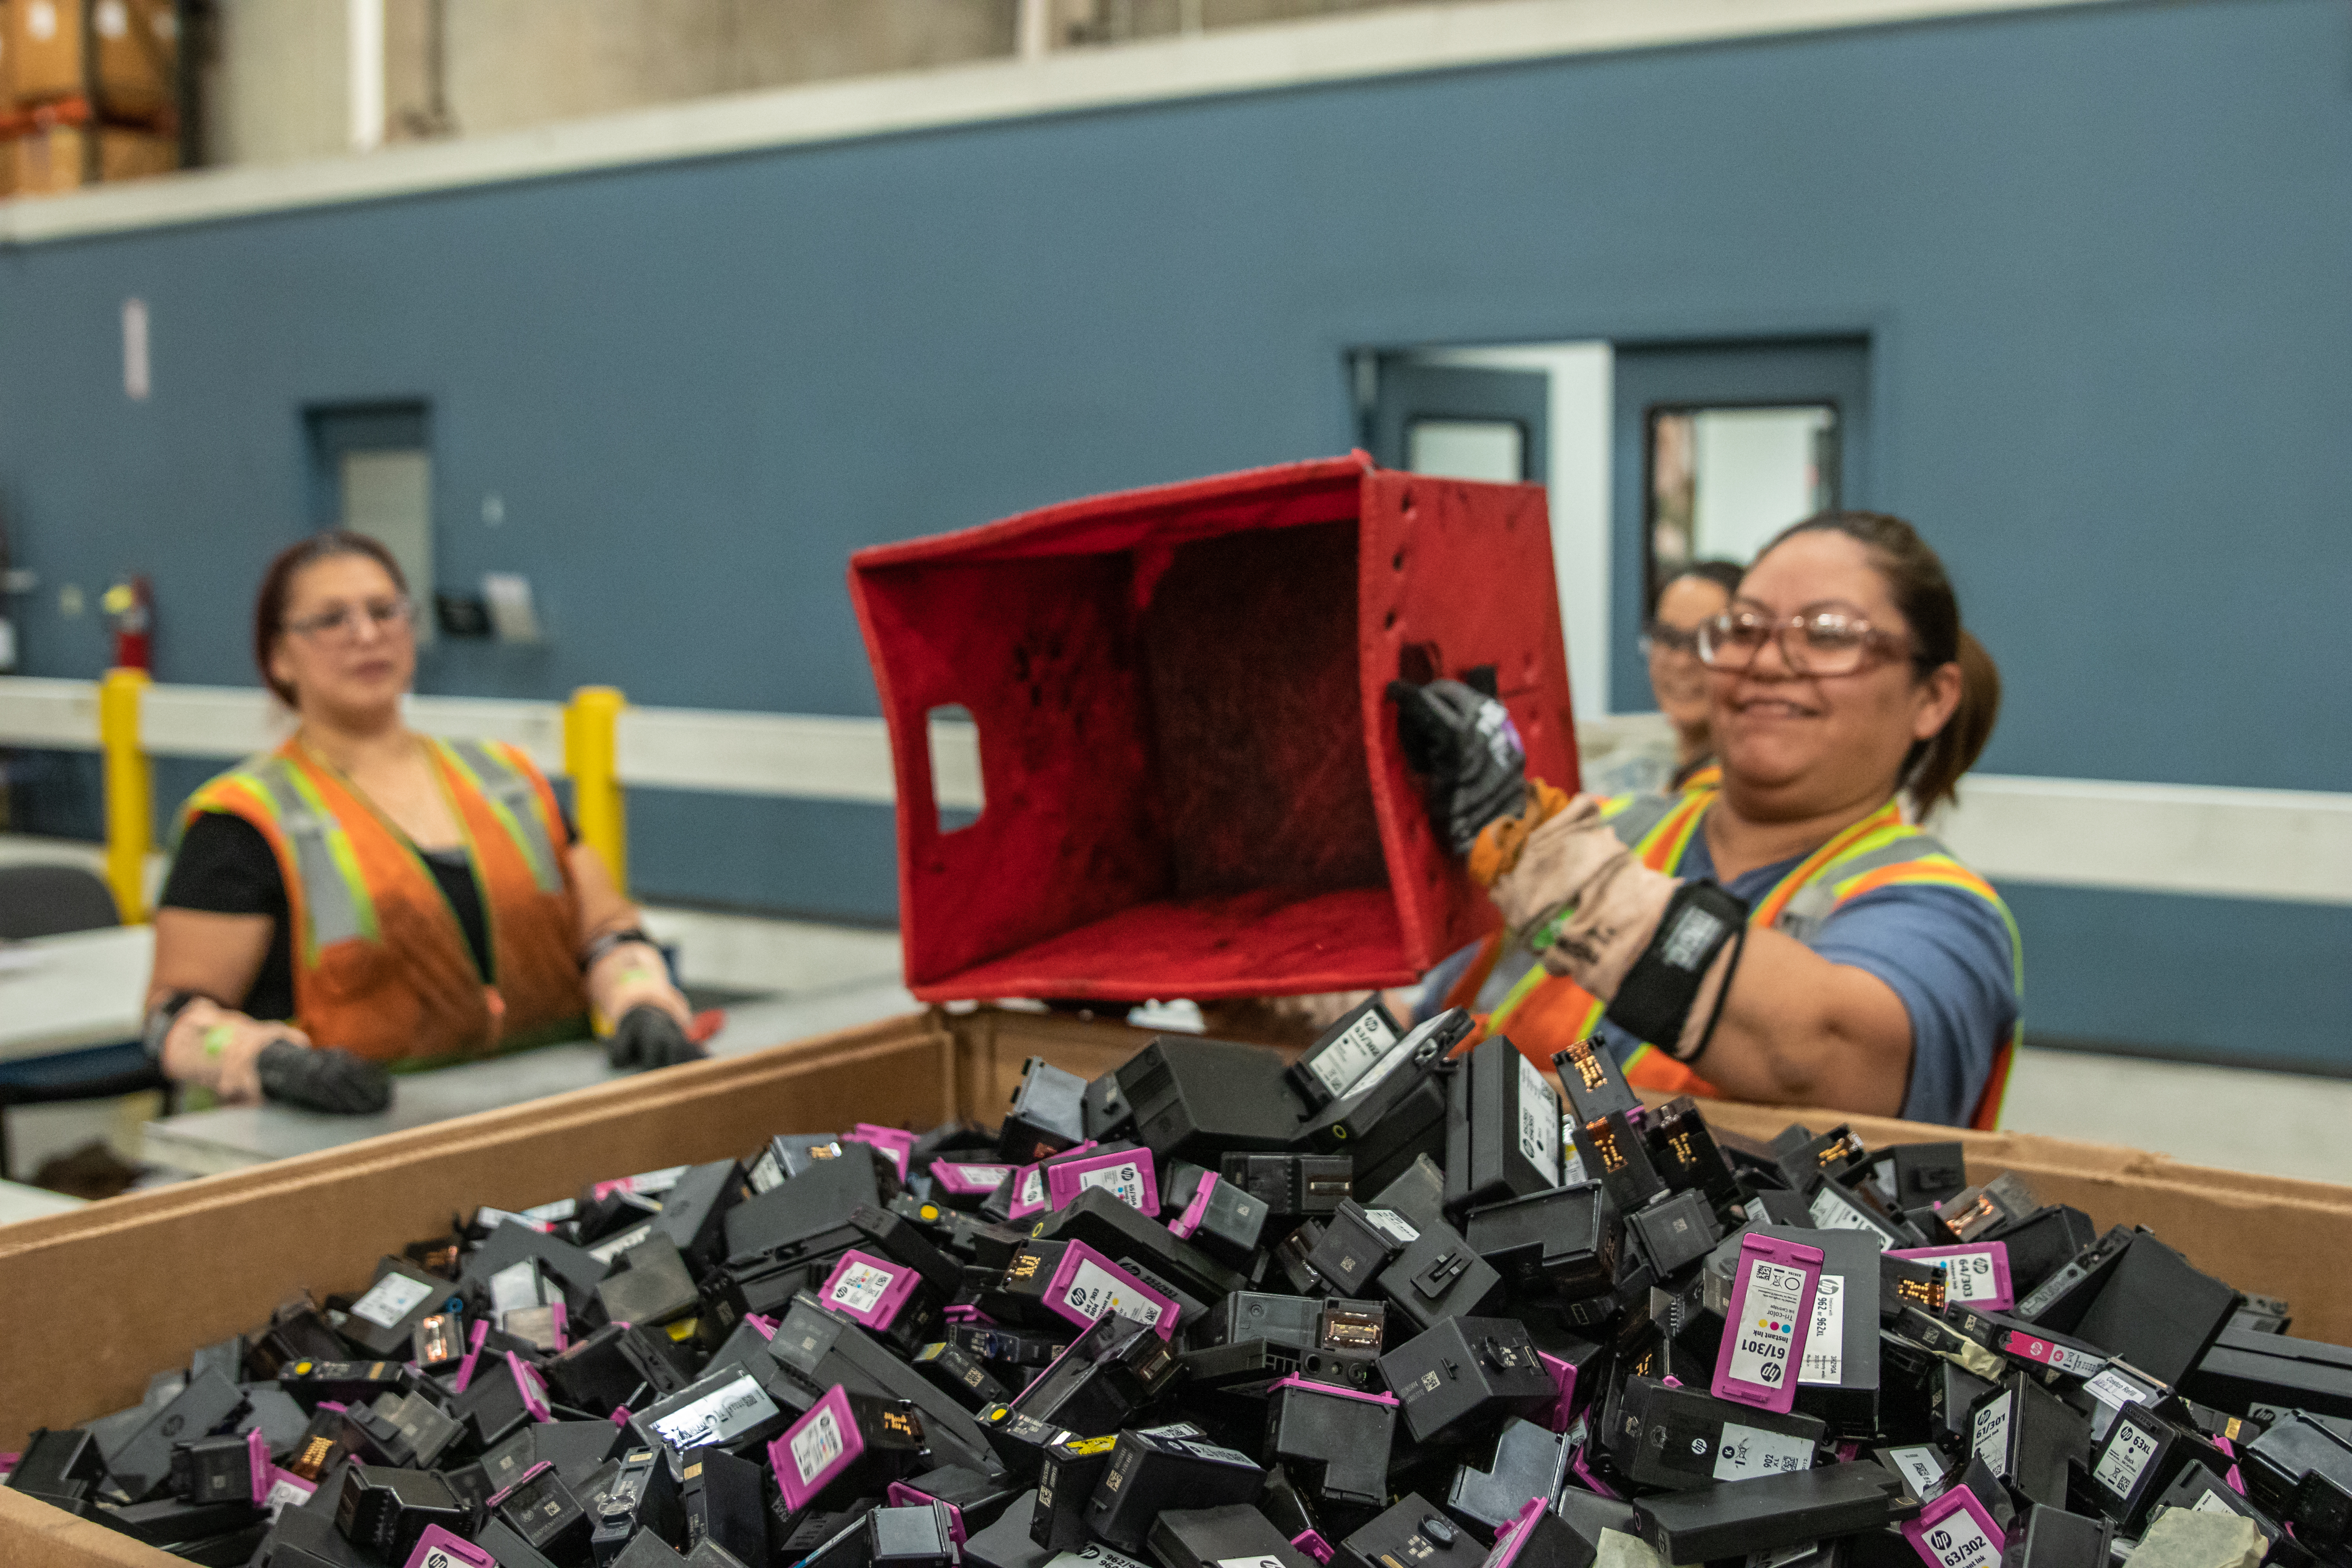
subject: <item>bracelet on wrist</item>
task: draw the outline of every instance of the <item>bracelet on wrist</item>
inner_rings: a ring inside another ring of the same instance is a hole
[[[633,943],[653,944],[649,936],[641,927],[633,926],[625,929],[604,932],[592,939],[582,952],[580,961],[582,972],[586,973],[610,952],[622,946]]]
[[[142,1026],[142,1043],[150,1058],[160,1061],[169,1035],[189,1005],[203,998],[200,993],[180,990],[169,994],[150,1009]]]

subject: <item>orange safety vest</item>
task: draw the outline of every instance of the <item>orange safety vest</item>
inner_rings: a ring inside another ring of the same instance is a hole
[[[2021,944],[2013,919],[1992,887],[1953,858],[1937,839],[1906,820],[1893,799],[1833,837],[1794,866],[1750,910],[1751,928],[1777,928],[1802,941],[1848,900],[1885,886],[1930,884],[1956,888],[1985,900],[2000,913],[2010,935],[2016,986],[2022,992]],[[1487,1017],[1486,1033],[1506,1033],[1538,1067],[1549,1067],[1554,1054],[1596,1032],[1608,1005],[1567,977],[1552,975],[1539,964],[1530,970]],[[1720,773],[1710,769],[1676,795],[1626,795],[1602,803],[1603,815],[1619,837],[1649,868],[1671,875],[1677,869],[1719,786]],[[1659,1092],[1719,1098],[1721,1092],[1684,1064],[1644,1042],[1623,1065],[1629,1084]],[[1996,1128],[2018,1034],[2014,1025],[1999,1041],[1969,1125],[1987,1131]]]
[[[292,741],[213,779],[194,794],[182,812],[179,832],[201,811],[233,815],[260,830],[275,853],[289,900],[296,1023],[320,1047],[340,1047],[373,1060],[409,1068],[586,1034],[587,999],[578,962],[579,905],[564,854],[570,844],[551,787],[522,752],[501,742],[427,740],[425,750],[465,837],[488,927],[494,974],[485,977],[439,884],[407,836],[384,817],[341,773]]]

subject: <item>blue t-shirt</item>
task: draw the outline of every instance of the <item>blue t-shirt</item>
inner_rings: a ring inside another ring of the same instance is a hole
[[[1953,887],[1896,883],[1847,899],[1811,935],[1806,944],[1832,963],[1862,969],[1886,983],[1903,1002],[1913,1028],[1912,1065],[1901,1114],[1906,1120],[1965,1125],[1986,1083],[1997,1044],[2015,1025],[2021,1006],[2009,926],[1999,910],[1981,898]],[[1795,867],[1800,857],[1747,872],[1727,884],[1727,889],[1753,906]],[[1716,873],[1705,832],[1693,832],[1675,874],[1685,879],[1712,879]],[[1604,1019],[1601,1032],[1622,1061],[1641,1043],[1617,1025]]]
[[[1900,1116],[1909,1121],[1965,1125],[1984,1089],[1997,1045],[2013,1028],[2021,1008],[2009,926],[2000,910],[1982,898],[1953,887],[1897,883],[1850,898],[1813,931],[1806,944],[1832,963],[1859,968],[1885,981],[1902,1000],[1913,1027],[1912,1066]],[[1797,865],[1800,857],[1749,871],[1727,883],[1728,890],[1753,906]],[[1693,832],[1674,875],[1687,879],[1714,879],[1715,870],[1704,832]],[[1419,1010],[1433,1010],[1475,948],[1433,971]],[[1523,952],[1507,954],[1478,1002],[1482,1010],[1499,1003],[1498,983],[1505,987],[1528,967]],[[1600,1033],[1622,1062],[1642,1043],[1615,1023],[1603,1019]]]

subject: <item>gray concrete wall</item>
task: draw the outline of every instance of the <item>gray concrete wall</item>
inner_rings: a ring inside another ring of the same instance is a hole
[[[278,163],[338,154],[350,150],[346,7],[325,0],[220,0],[211,50],[203,72],[205,83],[205,161],[214,163]]]
[[[385,142],[486,133],[719,94],[1001,58],[1014,52],[1021,0],[384,0]],[[281,163],[350,151],[346,7],[333,0],[221,0],[207,80],[207,163]],[[1216,29],[1391,6],[1408,0],[1049,0],[1049,47],[1085,47],[1195,29]]]
[[[385,142],[432,139],[452,133],[456,124],[446,97],[447,12],[463,8],[446,0],[384,0],[384,51]]]
[[[826,78],[909,69],[1005,55],[1013,48],[1015,0],[466,0],[448,8],[448,97],[459,132],[478,133],[731,91],[776,87]]]
[[[1166,35],[1188,29],[1209,30],[1382,8],[1415,0],[1052,0],[1055,9],[1054,47],[1072,47]]]

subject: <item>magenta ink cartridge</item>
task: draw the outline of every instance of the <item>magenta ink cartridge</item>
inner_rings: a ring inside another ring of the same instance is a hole
[[[923,1426],[911,1405],[854,1394],[835,1385],[769,1447],[770,1461],[787,1509],[795,1511],[806,1509],[837,1487],[845,1497],[862,1486],[875,1492],[889,1480],[901,1479],[923,1449]]]
[[[982,1300],[1001,1302],[1009,1311],[1027,1310],[1033,1321],[1058,1321],[1083,1329],[1110,1311],[1146,1323],[1164,1339],[1172,1338],[1178,1317],[1177,1304],[1083,1242],[1040,1241],[1025,1245],[1014,1257],[997,1292]]]
[[[1101,1189],[1142,1215],[1157,1218],[1161,1205],[1152,1154],[1148,1149],[1129,1148],[1054,1161],[1045,1166],[1046,1206],[1059,1211],[1076,1200],[1081,1191]]]
[[[1941,1265],[1946,1275],[1946,1301],[1993,1311],[2007,1311],[2015,1304],[2006,1243],[1997,1240],[1947,1247],[1890,1249],[1888,1255],[1919,1262]]]
[[[1751,1235],[1743,1239],[1725,1316],[1726,1325],[1710,1392],[1717,1397],[1782,1415],[1793,1408],[1801,1341],[1811,1323],[1822,1266],[1821,1248]]]
[[[439,1525],[431,1525],[422,1532],[414,1550],[406,1560],[405,1568],[501,1568],[497,1560],[487,1550]]]
[[[1966,1487],[1955,1486],[1927,1506],[1916,1517],[1901,1527],[1903,1535],[1927,1568],[2000,1568],[2007,1538],[1987,1508]]]
[[[914,1267],[855,1248],[844,1254],[820,1289],[819,1298],[829,1310],[839,1311],[867,1329],[908,1347],[928,1342],[940,1321],[938,1300]]]

